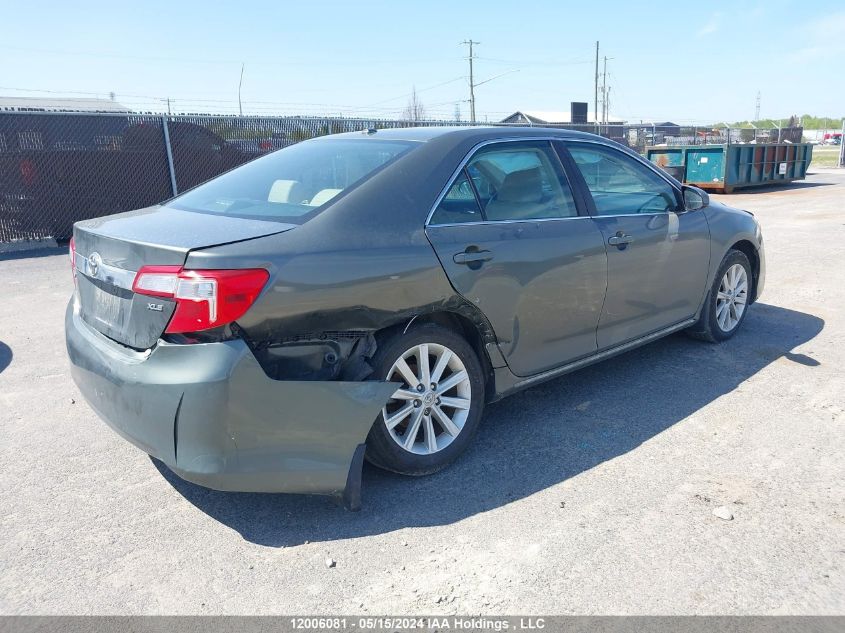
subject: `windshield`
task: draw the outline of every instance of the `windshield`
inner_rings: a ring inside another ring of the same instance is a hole
[[[364,181],[378,170],[412,148],[414,143],[398,141],[380,141],[364,139],[334,139],[302,142],[246,164],[195,188],[164,205],[176,209],[240,217],[276,220],[293,223],[302,223],[314,216],[319,208],[325,205],[343,191]]]

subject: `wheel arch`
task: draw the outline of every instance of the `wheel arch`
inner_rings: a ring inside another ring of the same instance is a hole
[[[430,323],[436,324],[451,330],[458,334],[468,342],[475,352],[482,366],[485,378],[485,400],[489,401],[495,398],[495,379],[494,364],[488,350],[491,343],[495,346],[495,338],[487,322],[481,322],[467,315],[465,310],[451,310],[445,309],[423,313],[397,324],[382,329],[375,332],[375,337],[378,344],[390,336]]]
[[[752,291],[748,294],[752,297],[749,305],[755,302],[757,294],[757,289],[760,273],[760,257],[756,247],[751,241],[744,239],[736,242],[729,247],[728,252],[731,250],[737,250],[746,255],[752,268]]]

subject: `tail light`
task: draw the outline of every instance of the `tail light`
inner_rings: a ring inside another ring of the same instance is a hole
[[[235,321],[246,313],[260,293],[269,278],[268,270],[262,269],[215,270],[185,270],[178,266],[144,266],[137,272],[133,285],[133,291],[139,294],[174,299],[177,306],[166,329],[168,333],[194,332],[221,326]]]

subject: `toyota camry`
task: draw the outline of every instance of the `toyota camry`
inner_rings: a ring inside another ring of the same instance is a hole
[[[92,408],[119,434],[191,482],[221,490],[331,494],[357,509],[363,460],[398,473],[420,476],[441,469],[467,450],[481,422],[484,404],[681,330],[706,341],[723,342],[735,334],[764,286],[765,264],[761,230],[752,214],[711,201],[705,191],[685,186],[622,145],[589,134],[537,128],[447,127],[377,130],[328,136],[292,145],[230,171],[159,206],[76,223],[70,253],[75,292],[66,312],[66,338],[74,379]]]

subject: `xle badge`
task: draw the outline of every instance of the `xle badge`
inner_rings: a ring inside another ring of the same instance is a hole
[[[148,303],[147,306],[148,310],[157,311],[159,312],[163,311],[163,304]]]

